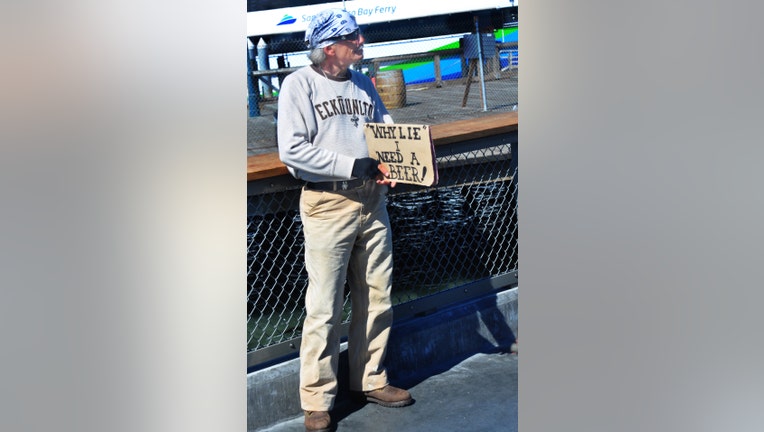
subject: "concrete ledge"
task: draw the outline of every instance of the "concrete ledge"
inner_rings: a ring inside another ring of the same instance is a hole
[[[507,350],[518,334],[517,287],[437,311],[427,316],[414,318],[395,323],[391,333],[386,362],[390,379],[393,384],[408,387],[422,379],[445,371],[468,357],[480,352],[492,352]],[[299,382],[299,359],[295,358],[247,375],[247,396],[248,432],[254,432],[301,415],[298,390]],[[346,344],[343,344],[339,368],[339,389],[336,405],[347,403],[348,396]]]

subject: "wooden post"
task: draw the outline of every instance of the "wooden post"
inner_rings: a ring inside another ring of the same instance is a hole
[[[467,79],[466,84],[465,90],[461,107],[465,107],[467,102],[468,96],[473,75],[477,66],[478,59],[471,59],[469,63],[469,67],[466,79]]]
[[[494,74],[495,79],[500,79],[501,77],[501,70],[500,55],[498,47],[498,45],[495,50],[494,55],[491,59],[492,67]]]
[[[442,79],[440,61],[440,56],[436,54],[433,58],[434,72],[435,80],[435,84],[438,88],[442,87]]]

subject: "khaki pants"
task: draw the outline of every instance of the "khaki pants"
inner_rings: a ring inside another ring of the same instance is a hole
[[[325,192],[303,189],[300,200],[300,209],[305,240],[305,261],[309,279],[305,303],[306,311],[300,353],[300,396],[302,410],[325,411],[332,409],[337,392],[337,374],[340,340],[339,330],[343,305],[345,279],[349,284],[352,309],[348,341],[349,373],[350,391],[373,390],[388,385],[387,374],[383,364],[393,316],[390,295],[392,280],[392,240],[385,198],[388,186],[380,186],[371,181],[359,189],[340,192]]]

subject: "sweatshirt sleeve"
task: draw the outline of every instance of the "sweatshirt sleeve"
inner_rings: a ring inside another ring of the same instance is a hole
[[[278,111],[277,134],[279,154],[280,159],[290,170],[294,177],[311,180],[315,180],[319,178],[348,179],[352,177],[352,167],[356,159],[327,149],[315,146],[312,141],[317,131],[317,123],[311,100],[311,89],[307,80],[296,72],[287,76],[282,84],[278,101]]]

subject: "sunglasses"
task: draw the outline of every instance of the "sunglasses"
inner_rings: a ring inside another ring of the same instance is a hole
[[[360,29],[356,29],[356,30],[348,34],[336,37],[326,39],[325,41],[336,41],[334,42],[343,41],[357,41],[360,37],[361,36]]]

